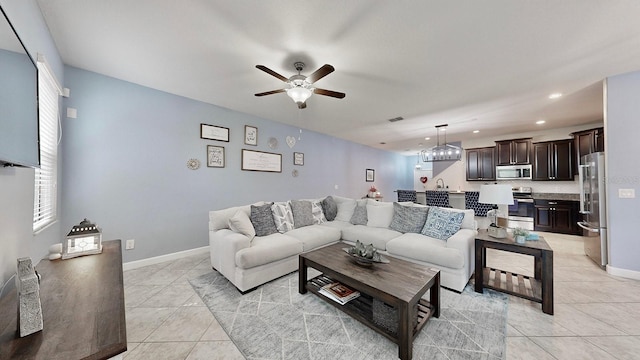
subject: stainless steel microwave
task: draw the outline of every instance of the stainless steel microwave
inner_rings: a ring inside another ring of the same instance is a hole
[[[526,179],[532,179],[532,167],[529,163],[529,165],[516,165],[496,166],[496,179],[499,180]]]

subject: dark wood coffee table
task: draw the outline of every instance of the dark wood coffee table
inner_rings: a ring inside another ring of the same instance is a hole
[[[483,293],[483,288],[488,288],[537,302],[542,304],[542,311],[547,314],[553,315],[554,311],[553,298],[553,251],[541,235],[537,241],[527,241],[523,244],[518,244],[510,237],[500,239],[489,236],[487,230],[479,230],[475,242],[475,292]],[[527,276],[489,267],[486,264],[486,252],[487,248],[516,253],[529,255],[534,257],[534,278]]]
[[[343,249],[350,246],[341,242],[299,255],[299,293],[303,294],[310,291],[349,315],[398,344],[400,359],[407,360],[412,358],[413,341],[431,316],[440,317],[440,271],[417,264],[386,256],[391,261],[387,264],[374,264],[370,267],[357,265]],[[326,276],[361,292],[360,297],[342,305],[318,293],[320,287],[313,279],[307,281],[307,271],[308,267],[318,270]],[[393,331],[376,320],[380,315],[373,312],[374,304],[378,300],[394,307],[397,314],[397,331]],[[430,302],[420,298],[430,289]]]

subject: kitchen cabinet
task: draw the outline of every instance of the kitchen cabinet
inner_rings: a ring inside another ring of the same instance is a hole
[[[574,168],[575,170],[580,163],[581,156],[595,152],[600,152],[604,151],[604,128],[601,127],[577,132],[570,134],[574,137],[575,155],[575,164]]]
[[[494,159],[495,147],[486,147],[480,148],[466,149],[466,160],[467,158],[466,167],[467,165],[466,177],[467,181],[495,180],[495,166]]]
[[[542,200],[534,199],[534,230],[557,233],[580,235],[579,227],[577,225],[579,218],[579,204],[577,201],[559,200]]]
[[[573,152],[574,141],[570,139],[566,140],[562,140],[534,143],[532,153],[533,162],[532,167],[532,180],[539,180],[572,181],[574,178],[574,150]]]
[[[496,165],[509,165],[530,164],[531,138],[525,138],[523,139],[505,140],[496,142]]]

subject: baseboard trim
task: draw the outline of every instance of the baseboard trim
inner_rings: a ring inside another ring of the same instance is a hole
[[[203,253],[208,253],[210,248],[209,246],[206,246],[198,248],[172,253],[163,255],[129,262],[123,263],[123,271],[135,269],[142,267],[156,264],[164,262],[178,259]]]
[[[617,268],[607,265],[606,268],[607,273],[611,274],[612,275],[631,279],[640,280],[640,272],[632,270]]]

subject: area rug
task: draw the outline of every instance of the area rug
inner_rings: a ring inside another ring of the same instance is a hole
[[[393,342],[340,311],[315,295],[309,293],[302,295],[298,293],[298,274],[293,273],[263,285],[253,291],[243,295],[225,278],[217,272],[213,271],[190,281],[192,286],[237,347],[247,359],[338,360],[398,359],[398,346]],[[413,342],[413,359],[504,359],[508,300],[505,294],[485,289],[483,294],[475,293],[469,284],[461,294],[441,288],[441,314],[439,318],[431,318]]]

